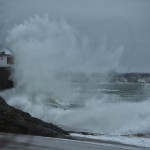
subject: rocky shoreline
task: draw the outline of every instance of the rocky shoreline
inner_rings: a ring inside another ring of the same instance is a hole
[[[24,112],[13,107],[8,105],[2,97],[0,97],[0,132],[14,133],[21,134],[36,135],[41,136],[58,137],[64,137],[69,134],[68,132],[63,130],[55,125],[43,121],[37,118],[32,117],[29,113]]]
[[[25,112],[24,112],[13,107],[8,105],[5,100],[1,97],[0,98],[0,132],[12,133],[21,134],[36,135],[40,136],[55,137],[67,137],[68,139],[69,131],[66,131],[53,124],[45,122],[37,118],[32,117],[29,113]],[[14,87],[14,84],[10,77],[11,75],[10,71],[12,70],[9,68],[1,68],[0,66],[0,91],[12,88]],[[150,76],[149,74],[118,74],[118,76],[116,76],[116,78],[123,79],[126,77],[131,78],[133,82],[133,80],[132,78],[138,77],[140,76],[142,78],[149,78]],[[140,134],[134,136],[138,136],[142,137],[146,135]],[[91,133],[86,133],[83,132],[79,134],[89,134]]]
[[[70,134],[66,131],[51,123],[48,123],[41,120],[37,118],[31,116],[29,113],[25,112],[24,112],[13,107],[8,105],[5,100],[1,97],[0,98],[0,132],[12,133],[23,134],[34,135],[50,137],[67,137],[65,136]],[[10,78],[10,69],[8,68],[0,68],[0,91],[11,88],[14,86],[13,82]]]

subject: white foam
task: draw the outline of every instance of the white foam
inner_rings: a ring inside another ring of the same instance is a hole
[[[126,102],[114,102],[114,101],[120,97],[111,95],[112,96],[105,95],[100,98],[92,97],[80,101],[78,98],[78,92],[71,90],[70,80],[57,79],[56,74],[64,72],[70,73],[75,72],[90,72],[100,70],[102,71],[117,67],[123,52],[123,48],[117,48],[112,51],[112,50],[107,49],[107,42],[102,42],[100,46],[95,49],[93,49],[87,41],[83,39],[80,40],[80,37],[74,28],[69,25],[63,20],[52,20],[48,16],[44,17],[36,17],[26,21],[23,23],[18,25],[10,31],[7,41],[10,48],[13,52],[15,59],[14,81],[16,87],[11,91],[3,93],[9,104],[19,107],[35,116],[48,121],[52,121],[62,125],[66,125],[85,130],[92,130],[93,132],[108,133],[116,132],[121,133],[125,132],[148,133],[150,132],[150,108],[149,110],[150,100],[143,102],[136,103]],[[62,107],[71,103],[82,104],[82,107],[77,108],[65,109]],[[52,99],[57,100],[57,105],[63,106],[55,108],[51,107],[49,103]],[[109,102],[111,98],[113,102]]]
[[[123,136],[116,136],[108,135],[96,136],[88,135],[84,135],[73,133],[70,134],[73,136],[78,137],[82,137],[92,139],[107,141],[112,142],[118,142],[123,144],[127,144],[136,146],[145,147],[150,147],[150,139],[148,138],[131,137]]]

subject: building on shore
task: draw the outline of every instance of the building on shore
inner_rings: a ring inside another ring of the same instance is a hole
[[[0,67],[12,67],[13,65],[13,57],[10,51],[8,50],[1,50],[0,53]]]

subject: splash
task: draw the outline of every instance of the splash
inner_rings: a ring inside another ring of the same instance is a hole
[[[111,50],[107,49],[105,39],[97,49],[92,49],[89,43],[87,38],[81,39],[79,33],[72,27],[65,22],[65,20],[61,20],[51,19],[47,16],[41,17],[36,16],[36,17],[26,20],[23,24],[17,25],[10,31],[7,40],[8,45],[13,52],[15,59],[14,76],[14,80],[18,88],[22,88],[24,92],[25,91],[29,93],[45,93],[43,94],[52,93],[50,94],[56,93],[56,95],[61,93],[60,97],[63,97],[64,89],[68,90],[67,87],[69,87],[67,81],[63,82],[64,81],[56,79],[56,74],[59,74],[73,72],[99,72],[106,71],[110,69],[117,68],[120,59],[123,52],[123,47],[114,50],[110,53]]]
[[[93,131],[103,133],[135,131],[147,132],[149,129],[147,125],[149,125],[149,116],[150,112],[148,109],[149,101],[136,103],[122,102],[113,102],[120,98],[116,96],[111,96],[114,101],[109,102],[110,97],[102,94],[100,98],[97,98],[93,96],[86,97],[85,99],[79,98],[79,92],[72,87],[72,81],[69,75],[74,75],[77,73],[84,73],[86,74],[94,72],[104,72],[118,67],[123,51],[123,47],[114,49],[107,48],[107,41],[104,37],[97,48],[92,48],[90,41],[86,38],[81,39],[80,35],[75,28],[70,26],[64,20],[50,19],[48,16],[44,17],[39,17],[37,16],[31,19],[27,20],[22,24],[17,25],[10,31],[7,40],[9,46],[13,53],[15,58],[14,75],[14,79],[16,86],[13,90],[4,92],[3,94],[10,104],[29,112],[34,116],[42,118],[42,119],[66,126],[77,127],[80,129]],[[63,74],[66,78],[58,78]],[[138,124],[138,127],[134,127]]]

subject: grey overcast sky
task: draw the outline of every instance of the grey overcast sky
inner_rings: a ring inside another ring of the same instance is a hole
[[[150,0],[0,0],[0,44],[2,48],[5,44],[5,39],[7,36],[7,31],[9,30],[16,24],[22,23],[26,19],[28,19],[36,15],[50,14],[50,16],[64,18],[72,25],[79,30],[79,32],[85,36],[90,37],[91,41],[96,44],[104,37],[106,37],[108,45],[112,47],[119,46],[124,46],[124,53],[120,62],[120,71],[126,71],[129,66],[133,72],[135,71],[139,72],[142,71],[146,72],[150,72],[150,9]]]

